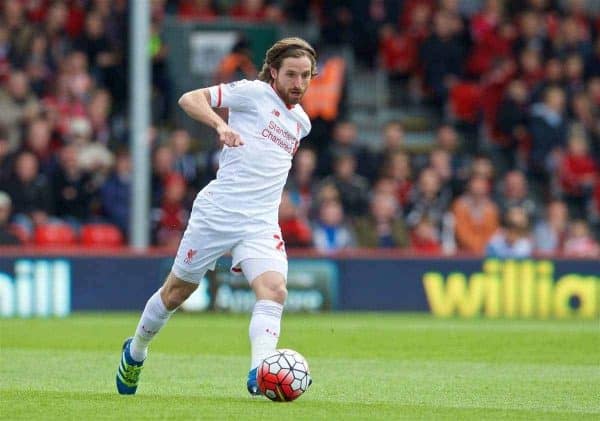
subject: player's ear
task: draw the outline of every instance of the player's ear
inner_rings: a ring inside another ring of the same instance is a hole
[[[275,67],[270,67],[269,69],[272,79],[275,80],[277,79],[277,69],[273,68]]]

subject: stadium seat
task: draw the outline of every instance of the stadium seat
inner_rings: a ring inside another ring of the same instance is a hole
[[[81,244],[88,246],[94,246],[117,247],[123,245],[123,236],[118,228],[112,224],[100,223],[93,224],[87,224],[81,227]]]
[[[34,244],[40,246],[70,246],[76,244],[76,234],[73,228],[66,224],[50,224],[37,226],[34,233]]]

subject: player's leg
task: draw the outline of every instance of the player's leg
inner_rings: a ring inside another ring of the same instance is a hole
[[[151,296],[146,305],[136,329],[134,337],[125,341],[116,381],[119,394],[132,394],[136,393],[141,368],[145,360],[149,344],[158,332],[167,322],[172,314],[193,292],[208,270],[214,270],[217,259],[231,248],[235,240],[214,228],[214,221],[215,207],[201,199],[195,201],[190,220],[181,242],[170,273],[162,287]]]
[[[148,346],[151,341],[154,337],[167,322],[171,316],[176,310],[197,288],[199,284],[186,281],[177,277],[171,272],[168,276],[163,286],[159,289],[151,296],[146,305],[139,322],[130,347],[131,356],[137,361],[142,361],[146,358]]]
[[[163,286],[154,293],[147,302],[138,324],[133,338],[128,338],[123,345],[123,350],[116,378],[117,389],[120,394],[135,394],[143,365],[147,355],[148,346],[155,336],[167,322],[176,309],[197,289],[198,284],[183,280],[176,276],[171,272],[168,276]]]
[[[280,332],[283,308],[287,295],[286,281],[287,273],[287,261],[279,259],[257,258],[250,258],[241,262],[242,271],[249,280],[257,298],[252,314],[249,326],[249,335],[251,347],[251,365],[247,383],[248,391],[254,395],[259,394],[256,382],[256,371],[259,363],[276,349]]]

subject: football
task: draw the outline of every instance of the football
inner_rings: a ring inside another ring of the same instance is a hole
[[[286,402],[295,400],[300,396],[308,389],[312,382],[309,371],[308,364],[303,356],[294,350],[286,349],[278,349],[275,353],[264,359],[258,368],[257,375],[257,382],[261,393],[271,400],[279,402]]]

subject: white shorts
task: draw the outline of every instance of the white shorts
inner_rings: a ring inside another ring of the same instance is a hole
[[[243,273],[250,282],[259,275],[267,271],[276,271],[282,273],[287,280],[287,256],[285,250],[285,245],[278,225],[271,225],[264,222],[254,222],[243,216],[222,210],[218,206],[199,195],[195,200],[190,218],[172,267],[172,273],[180,279],[194,283],[199,283],[208,270],[214,270],[217,260],[226,253],[231,252],[232,256],[232,272],[237,273]]]

